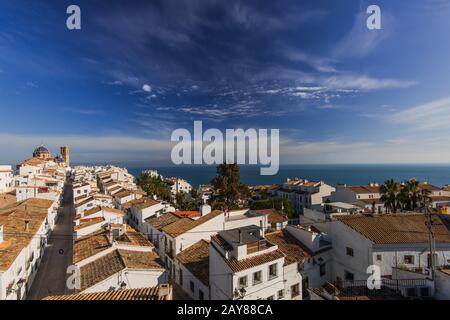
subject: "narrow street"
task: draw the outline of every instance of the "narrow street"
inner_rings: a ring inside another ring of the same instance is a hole
[[[70,293],[66,286],[66,282],[67,276],[66,272],[67,268],[72,262],[73,251],[72,228],[74,213],[72,184],[69,180],[65,186],[62,204],[62,210],[58,217],[54,230],[51,234],[40,265],[38,271],[31,288],[27,296],[27,300],[40,300],[45,297],[51,295],[57,295]]]

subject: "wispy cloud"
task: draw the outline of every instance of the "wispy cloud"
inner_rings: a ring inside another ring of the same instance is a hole
[[[382,30],[369,30],[366,25],[366,20],[368,16],[363,9],[355,17],[354,25],[347,35],[336,45],[332,55],[338,59],[347,58],[360,58],[368,55],[374,52],[375,49],[395,31],[395,20],[392,14],[386,11],[382,12]]]
[[[406,109],[402,111],[396,112],[389,116],[388,120],[392,123],[406,126],[412,129],[418,129],[422,130],[431,129],[450,129],[450,97],[440,99],[434,100],[421,105]]]

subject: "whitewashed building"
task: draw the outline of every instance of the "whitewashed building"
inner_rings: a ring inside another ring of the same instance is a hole
[[[14,171],[12,170],[12,166],[8,165],[0,165],[0,193],[8,192],[12,190],[14,186],[13,179],[14,181],[13,177]]]

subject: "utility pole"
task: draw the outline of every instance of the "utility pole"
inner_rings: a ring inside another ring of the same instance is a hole
[[[431,279],[434,284],[435,278],[435,272],[434,251],[434,243],[435,239],[434,234],[432,228],[433,223],[432,216],[428,209],[428,205],[426,203],[425,206],[425,211],[427,218],[427,226],[429,233],[429,241],[430,257],[429,261],[431,272]]]

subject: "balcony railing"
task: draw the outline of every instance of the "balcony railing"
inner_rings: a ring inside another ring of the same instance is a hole
[[[339,290],[341,295],[346,296],[363,295],[372,296],[376,295],[395,294],[401,295],[402,289],[415,288],[421,288],[426,287],[430,285],[429,279],[381,279],[380,289],[369,289],[366,280],[344,281],[339,281],[334,284]]]
[[[255,241],[257,242],[247,244],[247,254],[251,254],[257,252],[267,249],[273,245],[271,244],[265,240],[258,240],[260,241]]]

